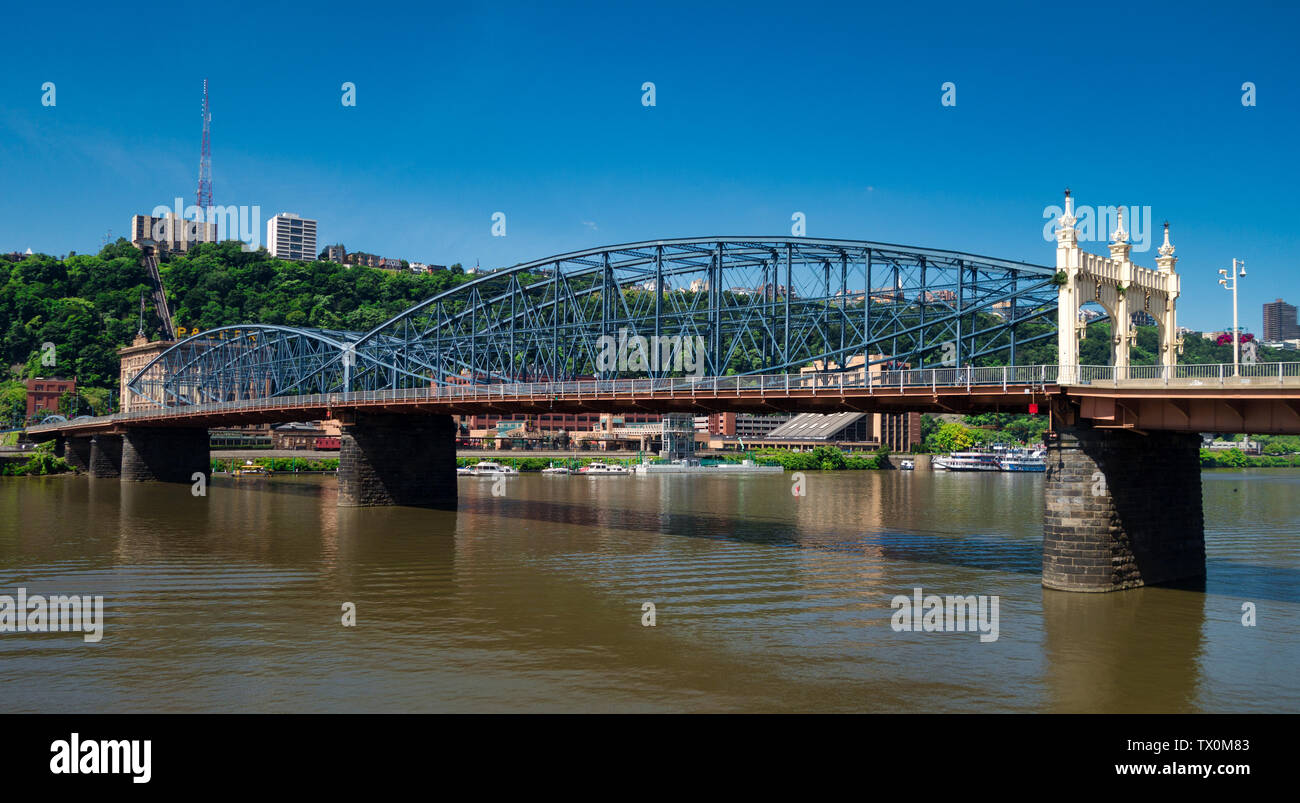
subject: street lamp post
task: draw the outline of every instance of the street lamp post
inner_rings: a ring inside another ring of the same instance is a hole
[[[1225,269],[1220,269],[1219,273],[1223,278],[1219,279],[1219,284],[1232,292],[1233,300],[1233,333],[1232,337],[1234,369],[1233,376],[1239,376],[1239,363],[1240,341],[1238,322],[1237,281],[1239,277],[1246,277],[1245,261],[1234,258],[1231,272]],[[1240,261],[1240,272],[1237,271]]]

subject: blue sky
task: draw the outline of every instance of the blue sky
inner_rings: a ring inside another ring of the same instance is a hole
[[[1080,204],[1150,206],[1153,226],[1170,219],[1183,281],[1179,323],[1208,329],[1231,324],[1230,295],[1217,286],[1217,271],[1235,256],[1249,260],[1240,298],[1243,324],[1259,331],[1262,303],[1280,297],[1300,303],[1295,205],[1300,86],[1294,40],[1300,13],[1286,5],[1004,4],[701,4],[322,3],[273,8],[267,3],[171,4],[154,12],[110,10],[95,4],[11,4],[1,13],[6,34],[0,78],[0,250],[95,251],[106,232],[126,234],[131,215],[194,197],[199,153],[201,79],[209,78],[212,97],[214,201],[261,207],[262,219],[283,210],[318,219],[321,242],[413,260],[495,267],[586,247],[666,237],[789,234],[794,211],[806,214],[808,235],[902,243],[1052,264],[1054,247],[1043,239],[1043,212],[1070,185]],[[506,213],[507,237],[491,236],[491,215]],[[55,82],[57,106],[41,106],[41,85]],[[941,106],[941,84],[956,84],[956,106]],[[1257,106],[1243,107],[1241,84],[1256,84]],[[344,81],[356,84],[356,107],[340,103]],[[656,83],[656,106],[640,103],[645,81]],[[1158,241],[1134,260],[1152,266]]]

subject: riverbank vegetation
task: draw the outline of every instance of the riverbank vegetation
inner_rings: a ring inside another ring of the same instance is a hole
[[[46,375],[77,379],[77,391],[51,412],[67,415],[107,413],[119,397],[117,348],[130,344],[140,326],[140,299],[145,296],[144,329],[156,339],[159,326],[146,270],[140,265],[141,252],[122,237],[96,254],[71,254],[64,258],[40,254],[22,256],[0,255],[0,354],[7,369],[0,383],[0,422],[18,422],[25,416],[25,379]],[[189,332],[248,322],[366,331],[415,303],[472,278],[458,268],[421,275],[326,263],[276,260],[263,250],[244,253],[237,242],[202,244],[159,265],[176,325]]]
[[[276,458],[266,457],[252,459],[251,463],[265,468],[270,471],[287,473],[300,472],[322,472],[337,471],[339,462],[338,458],[309,459],[305,458]],[[211,469],[214,473],[227,472],[244,465],[249,461],[234,458],[223,458],[219,457],[211,459]]]
[[[1200,449],[1200,463],[1203,468],[1234,468],[1257,467],[1267,468],[1282,467],[1300,467],[1300,454],[1277,454],[1249,455],[1237,448],[1211,450]]]
[[[69,472],[71,468],[64,458],[54,455],[52,442],[39,445],[24,462],[20,457],[0,460],[0,476],[41,476]]]
[[[996,444],[1010,444],[1039,445],[1042,441],[1042,435],[1049,425],[1048,416],[1033,414],[987,413],[965,416],[961,421],[949,420],[928,414],[922,415],[922,443],[912,451],[919,453],[946,453],[990,446]]]

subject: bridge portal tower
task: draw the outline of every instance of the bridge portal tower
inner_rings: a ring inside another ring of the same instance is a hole
[[[1129,365],[1129,351],[1136,338],[1136,328],[1132,323],[1132,315],[1139,311],[1147,312],[1156,322],[1160,341],[1158,359],[1167,376],[1182,349],[1182,340],[1177,335],[1176,300],[1180,293],[1180,278],[1174,270],[1177,259],[1169,239],[1169,223],[1164,223],[1164,243],[1159,247],[1155,270],[1139,267],[1130,260],[1131,245],[1124,224],[1122,207],[1117,211],[1118,225],[1109,246],[1110,258],[1085,252],[1079,247],[1073,198],[1067,188],[1064,211],[1057,221],[1058,343],[1059,380],[1063,385],[1078,382],[1079,342],[1086,333],[1086,324],[1078,319],[1081,305],[1095,301],[1105,309],[1112,323],[1111,339],[1113,363],[1122,378]]]

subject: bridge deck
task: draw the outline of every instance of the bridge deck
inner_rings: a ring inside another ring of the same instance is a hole
[[[152,426],[213,427],[240,423],[322,419],[353,411],[462,414],[487,413],[517,414],[595,412],[864,412],[923,411],[936,412],[1027,411],[1029,403],[1074,404],[1081,416],[1103,426],[1201,431],[1300,432],[1300,362],[1241,366],[1236,376],[1232,366],[1134,366],[1118,372],[1112,367],[1009,366],[1005,367],[914,369],[869,374],[840,372],[712,377],[644,378],[561,382],[448,385],[376,391],[272,397],[135,410],[128,413],[32,426],[28,431],[35,439],[117,432],[129,427]]]

